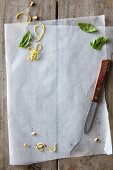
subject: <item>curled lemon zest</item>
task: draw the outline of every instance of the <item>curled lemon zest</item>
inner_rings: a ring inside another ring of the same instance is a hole
[[[43,151],[46,149],[47,150],[50,152],[56,152],[57,148],[57,144],[53,145],[55,146],[50,147],[43,143],[37,143],[35,147],[36,149],[37,150],[42,152]]]
[[[47,146],[45,144],[41,143],[37,143],[35,147],[36,149],[37,150],[41,152],[44,151]]]
[[[38,23],[38,24],[34,26],[34,31],[37,36],[37,41],[40,41],[43,37],[45,33],[45,25],[41,23]],[[40,28],[41,29],[41,33],[39,34],[37,33],[37,29]]]
[[[48,151],[51,152],[56,152],[57,148],[57,144],[53,145],[55,146],[49,147],[47,146]]]
[[[35,46],[35,49],[34,49],[31,47],[26,48],[28,49],[28,51],[32,54],[27,58],[31,61],[36,61],[40,59],[39,56],[40,52],[42,48],[42,46],[41,45],[37,43]]]
[[[25,21],[29,24],[31,21],[31,17],[28,13],[22,12],[21,12],[16,15],[17,22],[18,20],[21,15],[26,16],[27,16],[27,21]]]

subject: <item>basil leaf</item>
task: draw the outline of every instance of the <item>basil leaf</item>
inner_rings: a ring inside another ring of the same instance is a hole
[[[78,23],[78,25],[82,31],[88,32],[89,33],[94,32],[98,30],[95,26],[89,23]]]
[[[107,37],[100,37],[96,39],[94,39],[94,40],[90,42],[90,44],[93,48],[97,50],[101,50],[102,46],[106,43],[107,43],[108,39]]]
[[[31,33],[30,32],[29,30],[22,38],[21,43],[20,41],[19,47],[26,48],[29,44],[32,37]]]

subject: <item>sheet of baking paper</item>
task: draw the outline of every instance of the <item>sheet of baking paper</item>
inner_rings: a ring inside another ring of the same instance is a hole
[[[89,19],[89,17],[72,18],[68,19],[61,19],[52,21],[48,21],[47,24],[50,23],[48,24],[52,24],[65,25],[72,26],[77,25],[78,22],[88,22],[94,24],[95,26],[102,25],[100,26],[105,26],[105,17],[103,14],[103,16],[99,16],[98,18],[94,16]],[[104,97],[101,97],[100,102],[100,103],[103,102],[103,106],[100,108],[102,109],[102,107],[105,108],[105,110],[103,110],[104,114],[104,115],[101,116],[106,116],[105,120],[106,119],[107,121],[106,132],[107,136],[106,134],[105,149],[104,147],[105,152],[109,155],[110,154],[112,154],[112,146],[110,130],[109,123],[109,117],[107,109],[107,107],[105,99],[105,95],[102,96]],[[113,27],[106,27],[105,34],[109,39],[109,41],[106,46],[107,52],[106,58],[112,59],[111,58],[111,57],[113,53],[112,47],[113,43],[112,35],[113,33]],[[88,104],[85,106],[90,106],[91,98],[92,94],[94,89],[95,81],[94,82],[89,90],[89,92],[88,93],[90,92],[90,98],[89,96],[87,93],[87,99],[86,99]],[[102,117],[98,118],[99,114],[97,109],[97,113],[96,116],[98,116],[94,119],[98,119],[98,123],[100,124],[102,122],[101,118]],[[87,148],[87,152],[86,152],[87,154],[85,155],[90,154],[95,154],[90,152],[88,154],[88,149],[89,151],[91,147],[95,147],[92,145],[89,149],[89,145]],[[72,151],[71,149],[71,154],[75,153],[74,152],[75,147],[73,147]],[[80,140],[77,144],[82,140],[82,135],[80,139]],[[75,155],[77,156],[78,152],[77,154],[77,151]],[[98,153],[98,152],[96,153],[96,150],[95,153],[96,154],[99,154]],[[87,144],[87,141],[84,141],[84,143],[86,142]],[[98,137],[100,136],[98,133]],[[98,125],[98,124],[96,125],[97,127]],[[103,92],[104,93],[104,89]],[[100,17],[100,20],[99,18]],[[89,136],[88,137],[89,139]]]
[[[102,25],[100,26],[105,26],[105,19],[104,15],[102,16],[99,16],[98,18],[94,16],[94,18],[91,17],[89,20],[89,17],[74,18],[66,19],[60,19],[57,21],[58,20],[50,21],[49,20],[49,24],[54,24],[65,25],[72,26],[77,25],[78,22],[88,22],[94,24],[95,26]],[[108,114],[107,107],[105,99],[105,95],[103,95],[103,100],[102,97],[100,102],[104,102],[105,113],[103,113],[107,115],[107,125],[106,129],[107,133],[105,134],[107,134],[105,143],[105,147],[104,149],[107,154],[112,154],[111,133],[110,135],[109,119]],[[112,36],[113,32],[113,28],[111,27],[106,27],[106,35],[109,39],[110,41],[108,42],[106,46],[107,50],[107,55],[106,57],[110,59],[111,59],[112,54],[113,52],[112,47],[113,43]],[[89,96],[91,96],[93,91],[94,87],[94,86],[95,81],[93,84],[93,88],[90,88],[89,90],[91,95]],[[91,97],[86,101],[89,103],[86,105],[90,105],[91,99]],[[90,152],[88,153],[89,147],[88,145],[87,149],[87,152],[86,153],[88,154],[92,154]],[[73,153],[75,148],[73,148],[71,152],[72,155]],[[97,118],[95,119],[98,119],[98,114],[98,110],[97,112]],[[82,135],[81,138],[79,142],[82,140],[85,140],[83,139],[82,139]],[[77,156],[78,152],[77,154],[77,151],[75,155]],[[98,120],[98,121],[100,125],[100,121]],[[93,147],[95,146],[90,146]],[[100,20],[99,18],[100,17]],[[48,22],[47,23],[48,25]],[[96,152],[95,153],[96,155]]]
[[[64,147],[69,149],[71,156],[81,156],[86,155],[103,154],[107,153],[108,155],[112,153],[111,145],[111,140],[109,129],[109,124],[108,113],[107,109],[104,94],[100,101],[92,129],[87,135],[84,135],[83,129],[87,114],[86,114],[90,106],[92,94],[95,86],[92,86],[95,82],[100,67],[100,63],[102,59],[107,58],[106,46],[104,46],[103,50],[98,52],[93,49],[88,47],[91,39],[95,37],[95,35],[88,36],[83,32],[79,34],[78,27],[75,28],[76,32],[74,35],[70,36],[70,40],[66,41],[66,37],[65,40],[65,44],[64,46],[69,47],[64,50],[58,50],[60,54],[59,62],[59,98],[58,100],[60,104],[59,105],[60,118],[58,120],[59,126],[59,140],[64,141],[68,141]],[[99,27],[99,34],[102,35],[104,34],[104,28]],[[94,138],[99,138],[101,142],[98,144],[94,142]],[[84,37],[86,41],[85,47],[83,41],[75,41],[83,39],[80,37]],[[72,35],[69,28],[69,35],[66,31],[65,37]],[[74,51],[73,47],[75,43],[76,55],[73,55]],[[64,48],[59,41],[59,48],[57,49]],[[60,149],[63,154],[63,142]],[[65,121],[63,118],[66,112],[67,112]],[[110,141],[110,145],[108,145],[106,140]],[[106,145],[107,145],[110,150],[105,149]],[[58,33],[62,38],[62,33]],[[73,53],[70,54],[68,49]],[[69,136],[71,140],[67,140]],[[77,70],[74,72],[75,68]],[[65,59],[62,57],[65,56]],[[74,121],[77,120],[77,122]],[[76,109],[76,114],[75,112]],[[67,124],[66,122],[67,119]]]
[[[113,47],[112,49],[113,45],[113,35],[112,37],[113,33],[113,27],[106,27],[105,32],[106,35],[109,39],[109,41],[106,45],[107,53],[107,57],[112,60],[113,58]],[[105,148],[104,149],[106,153],[111,154],[112,154],[112,142],[111,137],[110,126],[108,122],[107,127],[108,131],[107,132],[106,139]],[[108,120],[109,118],[109,113],[107,116]],[[107,109],[107,105],[106,103],[106,107]]]
[[[96,26],[105,26],[105,16],[103,15],[99,15],[101,16],[90,16],[84,17],[72,18],[60,19],[56,20],[52,20],[40,21],[43,22],[44,24],[51,25],[64,25],[73,26],[77,26],[77,23],[80,22],[84,22],[94,24]],[[33,22],[29,24],[31,24],[32,25],[36,23]]]
[[[102,58],[106,57],[106,47],[105,45],[101,51],[97,51],[91,48],[89,44],[90,40],[96,37],[96,36],[105,35],[105,29],[100,23],[99,32],[92,34],[88,34],[82,31],[77,27],[73,26],[67,27],[69,26],[52,25],[46,24],[46,32],[41,42],[43,49],[41,53],[41,59],[36,62],[28,62],[26,58],[30,55],[27,50],[18,48],[18,44],[22,36],[29,29],[33,34],[33,26],[32,24],[28,26],[20,24],[5,24],[6,54],[7,80],[7,95],[9,142],[10,164],[28,164],[36,162],[40,162],[60,158],[64,158],[72,156],[80,156],[92,154],[98,154],[111,153],[110,146],[111,148],[109,127],[108,114],[105,101],[103,96],[100,106],[100,111],[104,114],[101,114],[101,124],[97,126],[101,129],[94,128],[95,130],[87,136],[85,141],[81,140],[83,144],[78,151],[76,150],[71,153],[74,146],[80,141],[82,134],[83,126],[87,113],[87,95],[96,78],[100,62]],[[47,151],[39,152],[35,149],[35,144],[41,142],[42,142],[49,146],[53,146],[56,142],[58,146],[57,152],[53,153]],[[99,145],[94,143],[94,137],[97,136],[97,132],[100,133],[101,141]],[[23,146],[24,143],[28,143],[31,147],[26,150]],[[34,136],[30,136],[32,130],[36,131],[38,135]],[[89,146],[94,146],[87,151],[86,143],[88,139]],[[103,16],[101,17],[97,17],[96,24],[98,19],[104,24]],[[107,134],[109,136],[107,143],[105,146]],[[106,145],[106,152],[104,151]],[[104,127],[101,125],[104,124]]]

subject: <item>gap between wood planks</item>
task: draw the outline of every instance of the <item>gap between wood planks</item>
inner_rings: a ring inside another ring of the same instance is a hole
[[[55,18],[58,19],[58,14],[59,16],[58,11],[58,0],[56,0],[56,11],[55,15],[56,13]],[[56,169],[58,170],[59,169],[58,165],[59,161],[57,158],[56,163]]]
[[[56,0],[56,14],[55,18],[58,19],[58,14],[59,16],[58,11],[58,0]]]

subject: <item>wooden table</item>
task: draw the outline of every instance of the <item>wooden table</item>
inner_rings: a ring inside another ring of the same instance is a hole
[[[5,61],[4,38],[4,23],[10,23],[15,22],[15,16],[18,12],[23,11],[26,9],[30,1],[28,0],[0,0],[0,170],[58,170],[113,170],[113,156],[94,156],[78,158],[65,159],[53,161],[50,161],[45,163],[35,164],[27,166],[10,166],[9,164],[8,145],[8,140],[7,119],[7,114],[6,99],[7,101],[6,92],[6,78]],[[32,12],[32,16],[37,14],[40,18],[40,20],[53,19],[60,18],[75,17],[93,15],[98,15],[105,14],[106,16],[106,25],[109,26],[113,25],[113,0],[57,0],[34,0],[34,1],[37,5]],[[111,132],[113,131],[113,125],[112,121],[113,115],[113,67],[111,67],[111,69],[106,86],[106,96],[110,118]]]

